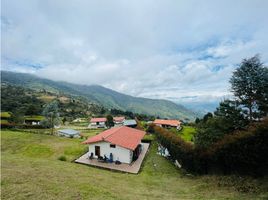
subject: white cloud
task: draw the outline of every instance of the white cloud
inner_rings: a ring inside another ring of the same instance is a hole
[[[2,69],[34,73],[40,76],[56,80],[67,81],[84,84],[99,84],[131,95],[155,98],[165,98],[178,101],[188,101],[192,99],[183,97],[194,96],[201,101],[216,100],[230,94],[228,81],[236,65],[244,58],[260,53],[264,62],[268,64],[268,44],[267,40],[268,30],[266,22],[267,16],[266,9],[268,5],[267,0],[214,1],[210,0],[204,1],[147,1],[62,1],[42,1],[30,0],[26,1],[4,0],[2,4],[2,56]]]

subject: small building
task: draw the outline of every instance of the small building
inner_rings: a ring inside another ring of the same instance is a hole
[[[91,128],[106,128],[105,121],[106,123],[106,118],[91,118],[90,123],[88,127]]]
[[[105,123],[107,119],[105,118],[91,118],[90,123],[88,127],[91,128],[106,128],[106,124]],[[113,117],[114,125],[115,126],[123,126],[125,118],[126,117]]]
[[[179,130],[180,128],[181,130],[181,122],[178,120],[169,120],[159,119],[155,119],[153,123],[154,124],[161,127],[166,128],[175,128]]]
[[[25,116],[24,119],[24,124],[33,125],[40,125],[40,122],[46,118],[43,116],[34,115],[32,116]]]
[[[72,138],[76,138],[80,137],[80,132],[72,129],[65,129],[61,130],[58,130],[57,132],[59,136],[63,136]]]
[[[115,126],[123,126],[124,124],[125,117],[113,117],[114,125]]]
[[[132,119],[126,120],[126,118],[123,122],[123,125],[128,127],[132,127],[133,128],[137,126],[137,124],[136,120]]]
[[[143,147],[141,141],[144,136],[146,132],[128,127],[124,126],[119,126],[121,127],[116,127],[106,130],[95,136],[89,138],[82,144],[89,144],[89,150],[88,154],[94,158],[105,157],[109,158],[110,161],[118,161],[129,164],[136,160],[139,156],[140,152],[141,152]]]

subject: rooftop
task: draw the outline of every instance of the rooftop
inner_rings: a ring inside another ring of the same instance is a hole
[[[132,119],[128,120],[124,120],[124,126],[137,125],[137,124],[136,120]]]
[[[71,129],[64,129],[62,130],[58,130],[58,132],[59,132],[70,135],[75,135],[80,133],[81,132]]]
[[[83,144],[89,144],[103,141],[118,145],[119,146],[132,150],[136,150],[135,149],[142,139],[146,133],[146,132],[132,128],[131,128],[124,126],[120,126],[122,127],[117,127],[106,130],[95,136],[88,138],[85,142],[84,140]]]
[[[167,125],[174,126],[178,126],[182,123],[178,120],[169,120],[159,119],[155,119],[153,123],[156,124]]]
[[[99,122],[106,122],[106,118],[91,118],[90,122],[92,123]]]

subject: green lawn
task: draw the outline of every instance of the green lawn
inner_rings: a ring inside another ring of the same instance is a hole
[[[196,129],[194,127],[190,126],[185,126],[183,125],[182,129],[178,131],[179,130],[174,129],[170,129],[170,131],[180,136],[186,141],[192,142],[194,136],[196,132]]]
[[[9,131],[2,131],[1,134],[1,199],[90,199],[178,199],[267,199],[267,179],[255,180],[250,180],[249,185],[255,187],[262,185],[258,190],[253,190],[257,193],[244,193],[238,192],[236,187],[231,187],[224,183],[229,179],[229,177],[207,176],[199,176],[195,177],[185,175],[170,162],[164,158],[156,154],[156,143],[153,143],[145,160],[141,172],[137,175],[109,171],[70,162],[83,153],[88,147],[81,144],[82,139],[73,139],[48,135]],[[66,156],[67,161],[61,161],[57,159],[62,155]],[[96,134],[93,132],[88,132],[88,134]]]

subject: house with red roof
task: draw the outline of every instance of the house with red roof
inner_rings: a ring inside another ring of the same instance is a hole
[[[179,129],[181,128],[180,124],[181,126],[181,122],[178,120],[169,120],[159,119],[155,119],[153,123],[154,124],[161,127],[166,128],[174,128]]]
[[[146,132],[132,128],[124,126],[116,127],[104,131],[99,134],[89,138],[82,143],[89,145],[89,150],[88,155],[92,158],[98,158],[102,157],[102,158],[106,157],[111,161],[119,161],[123,163],[127,163],[129,164],[136,160],[139,156],[139,155],[142,150],[142,145],[141,141],[144,136]]]
[[[115,126],[122,126],[124,123],[125,117],[113,117],[113,119]]]
[[[106,123],[106,118],[91,118],[90,123],[88,127],[91,128],[106,128],[105,121]],[[125,117],[113,117],[114,125],[117,126],[122,126],[124,123]]]
[[[106,128],[105,121],[106,123],[106,118],[91,118],[90,123],[88,127],[91,128]]]

